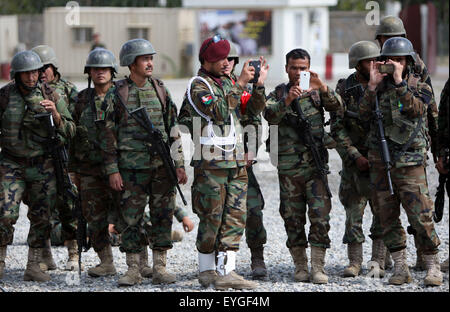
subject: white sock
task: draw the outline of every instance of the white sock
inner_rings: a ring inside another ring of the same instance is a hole
[[[219,252],[218,255],[217,272],[222,276],[223,276],[230,273],[231,271],[235,270],[236,254],[236,253],[237,252],[228,250],[229,251],[223,252]]]
[[[216,271],[215,258],[215,254],[214,252],[207,254],[205,254],[198,252],[199,267],[199,271],[202,272],[210,270]]]

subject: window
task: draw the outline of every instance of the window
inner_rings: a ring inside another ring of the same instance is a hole
[[[149,40],[148,35],[148,28],[128,28],[128,38],[129,40],[133,39],[137,39],[139,38]]]
[[[90,43],[92,40],[93,28],[91,27],[78,27],[72,29],[73,35],[73,42],[77,44],[81,44]]]

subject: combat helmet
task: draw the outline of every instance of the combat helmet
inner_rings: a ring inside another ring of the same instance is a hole
[[[31,71],[40,69],[44,66],[38,54],[30,50],[19,52],[14,55],[14,56],[11,62],[10,76],[12,80],[17,73]]]
[[[56,68],[58,68],[58,62],[54,49],[47,45],[40,45],[35,47],[30,51],[32,51],[39,55],[40,58],[44,66],[50,64],[54,66]]]
[[[84,74],[88,73],[90,67],[105,68],[112,68],[115,73],[118,73],[118,65],[115,57],[113,53],[107,49],[101,48],[96,48],[90,52],[87,58],[86,63],[84,69]]]
[[[413,62],[416,62],[416,54],[413,47],[412,43],[406,38],[402,37],[392,37],[387,40],[384,44],[382,48],[381,55],[382,57],[393,56],[410,56]]]
[[[356,68],[359,61],[366,59],[376,58],[380,56],[380,51],[378,45],[373,42],[369,41],[361,41],[354,43],[351,47],[349,51],[349,69]]]
[[[144,39],[134,39],[126,42],[121,48],[119,57],[121,66],[128,66],[134,63],[136,56],[146,55],[151,54],[149,55],[157,54],[150,42]]]
[[[382,35],[387,36],[406,36],[406,31],[403,24],[402,20],[400,18],[393,16],[385,16],[380,22],[376,30],[375,39],[379,39],[377,38]]]
[[[230,46],[230,51],[228,55],[228,58],[234,58],[235,60],[235,65],[239,63],[239,57],[235,44],[230,41],[229,40]]]

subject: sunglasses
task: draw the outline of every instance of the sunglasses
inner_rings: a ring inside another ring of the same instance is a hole
[[[204,53],[211,44],[212,42],[216,43],[222,40],[226,40],[223,38],[218,34],[217,34],[213,36],[204,47],[200,52],[200,55]]]

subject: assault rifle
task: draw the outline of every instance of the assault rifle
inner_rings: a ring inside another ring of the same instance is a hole
[[[52,159],[53,163],[56,180],[57,192],[58,195],[63,197],[65,203],[70,202],[75,206],[72,212],[77,220],[77,232],[78,256],[79,276],[81,276],[81,254],[84,248],[85,253],[90,247],[90,243],[87,237],[87,224],[82,212],[78,191],[75,185],[72,181],[68,172],[68,154],[66,148],[57,135],[52,113],[48,112],[37,114],[34,117],[42,123],[43,123],[47,131],[47,137],[43,138],[39,136],[33,136],[33,139],[44,145],[45,149]]]
[[[449,176],[449,174],[439,174],[439,183],[436,194],[435,203],[435,210],[433,213],[433,218],[436,223],[440,222],[442,220],[444,207],[445,198],[445,185],[449,183],[450,183]],[[447,170],[449,167],[449,148],[446,148],[444,157],[443,162],[444,162],[444,166]]]
[[[328,196],[332,199],[332,194],[329,187],[327,180],[327,176],[330,172],[326,168],[325,164],[314,138],[311,129],[311,125],[309,121],[303,113],[301,108],[299,99],[295,99],[293,103],[294,104],[293,109],[298,115],[299,119],[296,126],[293,128],[297,130],[298,136],[303,139],[305,146],[308,147],[312,154],[315,166],[318,173],[321,179],[325,186]]]
[[[375,96],[375,106],[374,117],[377,124],[378,132],[378,136],[381,156],[384,163],[389,187],[390,195],[394,195],[390,171],[392,167],[391,159],[389,150],[385,136],[384,132],[383,119],[383,115],[380,109],[379,105],[378,96]]]
[[[175,167],[172,158],[170,154],[170,148],[167,142],[164,141],[162,134],[159,130],[154,127],[144,107],[141,107],[130,112],[131,117],[135,119],[141,127],[145,129],[146,133],[145,134],[135,133],[133,134],[133,138],[138,140],[142,140],[150,143],[152,147],[155,151],[160,157],[167,171],[170,180],[176,187],[179,193],[184,205],[188,205],[178,183],[178,180]]]

